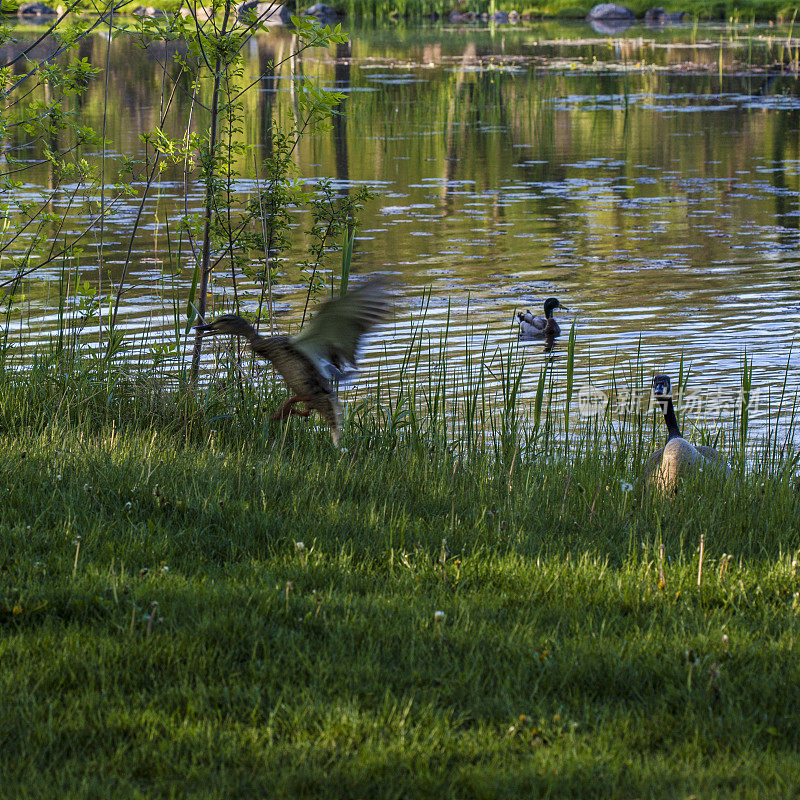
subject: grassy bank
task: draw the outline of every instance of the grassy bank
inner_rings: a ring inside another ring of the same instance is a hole
[[[800,665],[798,500],[788,470],[757,468],[722,486],[703,476],[672,502],[627,490],[643,455],[595,436],[566,456],[558,435],[523,448],[518,432],[508,448],[458,447],[396,411],[380,414],[366,404],[351,413],[341,452],[307,422],[269,423],[261,410],[279,399],[227,384],[197,394],[178,388],[168,394],[150,379],[45,359],[33,371],[0,378],[0,690],[7,701],[0,706],[0,797],[513,797],[792,797],[800,790]],[[702,581],[698,587],[700,536],[704,537]]]

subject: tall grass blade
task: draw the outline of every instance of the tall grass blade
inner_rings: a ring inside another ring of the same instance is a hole
[[[354,242],[356,232],[354,228],[345,230],[342,251],[341,271],[340,278],[340,296],[344,296],[347,292],[353,252]]]

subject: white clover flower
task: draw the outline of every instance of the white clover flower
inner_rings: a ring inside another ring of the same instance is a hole
[[[169,569],[170,568],[166,565],[163,565],[160,570],[161,573],[164,574],[168,573]]]
[[[296,541],[295,544],[296,549],[300,552],[304,552],[305,548],[304,542],[300,541]]]
[[[129,501],[125,503],[124,510],[126,511],[130,511],[132,508],[132,503]]]
[[[620,481],[620,487],[621,491],[626,493],[632,491],[634,487],[630,482]]]
[[[56,477],[56,481],[60,481],[62,480],[62,476],[61,474],[57,474]]]
[[[722,643],[727,646],[729,641],[729,638],[727,634],[723,634],[722,639]]]
[[[445,614],[442,610],[437,610],[434,614],[434,620],[438,623],[443,622],[445,618]]]

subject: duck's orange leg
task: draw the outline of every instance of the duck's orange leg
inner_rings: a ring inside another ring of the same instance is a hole
[[[272,415],[271,419],[276,420],[285,419],[291,414],[293,405],[299,401],[299,397],[293,396],[286,400],[276,412]]]
[[[302,417],[308,417],[310,414],[312,409],[309,407],[307,405],[305,409],[290,408],[289,415],[294,415]],[[296,396],[296,401],[299,402],[307,403],[313,399],[313,396],[309,395],[310,396]]]
[[[310,409],[300,410],[294,408],[295,403],[309,401],[311,397],[295,395],[284,402],[280,408],[272,416],[273,420],[285,419],[292,415],[307,417],[310,413]]]

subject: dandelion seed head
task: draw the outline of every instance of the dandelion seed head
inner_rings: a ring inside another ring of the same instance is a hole
[[[620,487],[621,491],[626,493],[633,491],[633,486],[631,483],[624,481],[620,481]]]
[[[434,620],[437,622],[443,622],[445,618],[445,614],[442,610],[437,610],[434,614]]]

